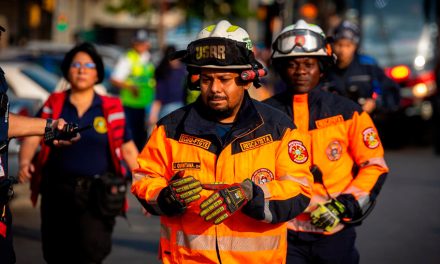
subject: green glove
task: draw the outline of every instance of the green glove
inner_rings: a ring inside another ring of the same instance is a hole
[[[311,223],[315,226],[329,232],[335,227],[336,227],[345,212],[345,206],[340,202],[334,199],[333,199],[323,204],[321,202],[318,206],[318,208],[311,212]]]
[[[181,214],[184,212],[188,204],[200,198],[200,192],[202,191],[202,187],[200,181],[196,180],[193,176],[181,177],[183,175],[183,171],[177,173],[172,177],[170,182],[168,186],[160,191],[158,198],[158,204],[160,208],[166,215],[171,216]]]
[[[226,188],[218,191],[214,193],[201,203],[200,207],[201,209],[200,216],[204,217],[205,221],[212,221],[216,225],[221,223],[243,207],[250,199],[251,201],[253,195],[252,190],[252,180],[247,179],[238,185],[238,183],[230,185]]]

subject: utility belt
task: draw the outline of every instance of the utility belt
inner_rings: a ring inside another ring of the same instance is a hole
[[[106,173],[101,175],[97,175],[94,177],[78,177],[75,179],[74,198],[76,207],[80,210],[84,210],[89,209],[104,217],[114,217],[118,215],[123,215],[123,207],[124,207],[127,189],[127,183],[125,179],[117,176],[112,173]]]

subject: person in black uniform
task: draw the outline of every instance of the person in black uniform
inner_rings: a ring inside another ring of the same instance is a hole
[[[399,85],[385,75],[383,69],[378,66],[375,59],[369,56],[359,53],[360,32],[357,25],[348,21],[344,21],[335,28],[333,35],[333,50],[337,58],[336,63],[330,68],[326,74],[325,89],[335,92],[352,100],[359,104],[363,110],[371,115],[383,139],[385,146],[392,147],[396,147],[403,142],[396,134],[400,125],[399,104],[400,99],[399,92]]]
[[[55,128],[62,130],[66,123],[62,118],[54,122],[39,118],[34,118],[21,116],[9,113],[9,101],[6,93],[8,88],[3,71],[0,66],[0,263],[4,264],[15,263],[16,259],[13,247],[11,226],[12,224],[12,216],[8,206],[8,203],[13,194],[12,186],[14,178],[8,177],[8,142],[11,137],[17,137],[37,135],[43,135],[48,131],[52,132]],[[54,140],[53,144],[57,146],[70,145],[72,141],[79,140],[78,134],[73,140]],[[1,25],[0,27],[0,40],[1,38],[1,33],[6,31]]]
[[[344,21],[334,30],[333,39],[333,50],[337,57],[336,64],[330,68],[327,74],[327,88],[351,99],[361,105],[364,111],[370,114],[378,107],[387,108],[393,108],[398,107],[399,100],[398,93],[399,88],[397,84],[385,75],[384,71],[377,64],[374,58],[360,53],[358,51],[360,36],[359,28],[355,24],[348,21]]]

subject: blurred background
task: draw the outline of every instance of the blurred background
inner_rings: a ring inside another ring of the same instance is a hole
[[[194,39],[202,27],[226,19],[245,28],[251,36],[256,54],[271,72],[263,81],[263,88],[251,89],[251,95],[260,100],[275,94],[277,77],[270,69],[271,43],[282,28],[301,18],[321,26],[328,35],[344,18],[360,25],[360,52],[373,56],[388,76],[399,84],[400,101],[398,107],[372,118],[379,124],[391,172],[376,209],[360,229],[359,242],[362,263],[440,263],[440,206],[434,202],[440,200],[440,134],[438,78],[440,66],[438,29],[440,16],[440,3],[436,0],[247,0],[218,0],[214,1],[194,0],[0,0],[0,24],[8,30],[1,36],[0,65],[6,73],[12,112],[31,116],[35,114],[51,92],[65,88],[59,65],[64,55],[76,42],[89,41],[96,45],[105,62],[105,80],[99,88],[111,94],[117,94],[117,90],[111,85],[109,78],[116,61],[130,45],[132,34],[139,29],[146,29],[150,36],[152,60],[157,65],[163,56],[162,51],[167,45],[173,44],[179,49],[185,49],[188,43]],[[143,218],[134,201],[128,217],[136,220],[130,226],[123,220],[117,225],[114,250],[107,263],[116,263],[129,259],[131,263],[157,263],[158,218]],[[18,263],[42,263],[39,242],[38,210],[30,208],[27,186],[19,186],[12,205],[16,215]],[[10,142],[10,173],[16,174],[16,157],[20,143],[19,139]]]

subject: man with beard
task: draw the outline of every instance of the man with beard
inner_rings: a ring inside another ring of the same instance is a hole
[[[272,59],[274,67],[286,84],[287,90],[265,101],[289,115],[291,120],[297,125],[299,130],[308,133],[312,139],[311,168],[314,178],[312,201],[306,211],[288,223],[288,246],[287,263],[338,263],[359,263],[359,255],[355,247],[356,234],[353,226],[359,224],[370,212],[388,174],[388,169],[384,159],[384,151],[376,129],[370,117],[360,106],[348,99],[322,89],[322,78],[328,66],[334,62],[333,54],[321,27],[299,20],[296,24],[285,27],[273,43]]]
[[[190,85],[200,87],[201,94],[195,102],[173,112],[159,121],[145,147],[138,158],[139,169],[134,170],[134,181],[131,191],[151,214],[161,216],[160,258],[165,263],[284,263],[286,251],[286,222],[299,214],[308,206],[312,176],[309,170],[309,148],[308,137],[298,131],[286,115],[266,105],[251,99],[247,91],[252,85],[259,86],[259,77],[265,73],[260,63],[255,60],[250,39],[247,31],[224,20],[202,29],[197,39],[189,44],[187,49],[174,54],[188,65]]]

